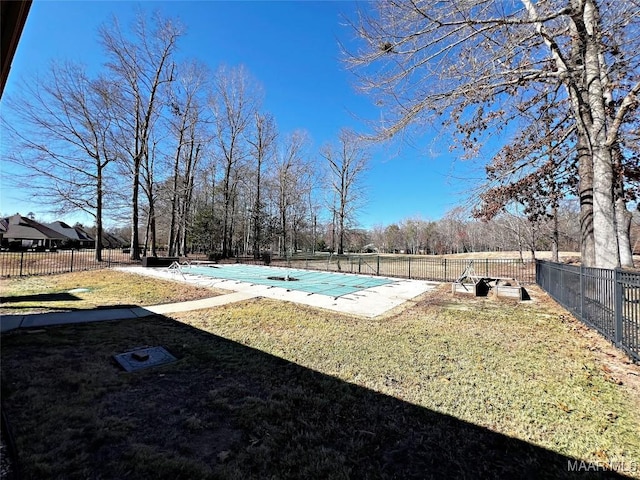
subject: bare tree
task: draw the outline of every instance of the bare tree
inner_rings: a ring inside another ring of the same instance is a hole
[[[384,242],[386,246],[386,253],[400,253],[400,251],[403,247],[403,243],[402,232],[400,228],[397,224],[394,223],[387,226],[384,231]]]
[[[346,129],[341,129],[336,146],[327,145],[322,148],[321,155],[328,162],[331,188],[336,201],[331,206],[338,232],[338,254],[344,254],[344,246],[345,228],[348,221],[352,220],[355,213],[360,206],[363,194],[360,183],[363,175],[367,168],[369,159],[362,141],[353,131]]]
[[[188,214],[191,208],[190,203],[193,193],[197,162],[200,156],[202,143],[209,140],[203,131],[206,120],[204,118],[204,103],[201,98],[207,86],[208,72],[204,66],[196,62],[190,62],[183,65],[178,69],[176,81],[172,85],[169,104],[170,113],[168,121],[171,134],[175,142],[171,168],[172,172],[170,198],[170,221],[168,237],[168,250],[170,257],[179,253],[186,255],[186,235],[182,234],[187,231]],[[178,253],[181,243],[182,236],[182,247]]]
[[[637,78],[640,45],[638,5],[636,1],[576,0],[520,1],[520,5],[496,0],[456,0],[449,2],[433,2],[426,0],[401,0],[375,3],[375,15],[362,14],[356,27],[365,48],[349,58],[351,65],[359,69],[362,89],[377,94],[376,100],[389,113],[378,133],[378,138],[389,138],[409,126],[441,120],[459,133],[460,144],[470,155],[478,152],[483,139],[503,130],[510,122],[554,99],[570,115],[574,141],[566,137],[578,157],[584,246],[584,264],[605,267],[630,264],[630,252],[627,229],[630,219],[625,203],[625,183],[627,171],[616,166],[623,164],[614,154],[637,119],[632,113],[637,109],[640,84]],[[531,143],[540,143],[543,135],[530,138]]]
[[[131,38],[123,32],[116,18],[100,28],[99,35],[108,59],[107,67],[121,88],[120,102],[117,115],[121,132],[117,139],[122,150],[127,158],[132,178],[131,259],[139,259],[139,198],[141,165],[150,154],[150,142],[152,127],[162,105],[160,94],[163,87],[174,80],[174,64],[172,58],[179,38],[182,34],[182,27],[171,20],[155,15],[151,29],[146,18],[139,13],[132,27]]]
[[[297,131],[287,137],[275,160],[272,173],[272,182],[278,211],[279,227],[279,254],[284,255],[294,247],[291,242],[294,226],[294,212],[297,207],[306,210],[309,181],[311,176],[309,166],[305,158],[305,149],[309,143],[306,133],[302,131]]]
[[[445,213],[447,214],[438,222],[438,230],[440,234],[440,238],[442,245],[447,253],[464,253],[468,248],[467,223],[467,218],[465,210],[461,207],[456,207]]]
[[[248,150],[244,137],[259,106],[261,99],[261,89],[242,66],[235,68],[230,68],[222,66],[216,73],[213,84],[213,94],[210,100],[210,105],[213,113],[216,145],[223,164],[222,194],[223,200],[223,237],[222,254],[224,258],[231,254],[233,234],[233,215],[237,190],[237,169],[247,158]]]
[[[144,256],[149,255],[148,250],[150,246],[150,256],[157,256],[156,247],[156,197],[155,192],[156,188],[155,176],[156,166],[156,159],[158,155],[158,140],[154,140],[152,135],[150,151],[143,156],[140,171],[142,180],[141,186],[147,200],[146,217],[146,223],[144,241]]]
[[[6,159],[23,166],[30,172],[24,183],[31,191],[38,192],[34,196],[50,206],[55,205],[59,214],[77,210],[89,213],[95,220],[96,231],[95,246],[95,259],[101,260],[106,167],[117,158],[111,139],[113,121],[112,102],[118,96],[111,83],[102,78],[91,79],[80,65],[67,62],[52,64],[47,76],[23,86],[21,97],[10,103],[9,109],[20,121],[20,130],[14,128],[3,115],[3,128],[13,140],[13,146]]]
[[[266,162],[269,160],[273,152],[277,136],[277,132],[274,121],[272,116],[268,114],[261,114],[256,112],[254,118],[254,130],[253,135],[248,140],[252,147],[251,154],[255,161],[255,187],[252,217],[252,250],[254,258],[259,258],[260,248],[262,241],[263,219],[263,212],[264,208],[262,196],[262,172]]]

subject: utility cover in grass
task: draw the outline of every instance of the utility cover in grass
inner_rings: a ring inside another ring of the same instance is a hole
[[[120,354],[114,355],[115,360],[120,364],[125,371],[131,372],[176,361],[176,358],[160,345],[156,347],[147,347],[138,349]]]

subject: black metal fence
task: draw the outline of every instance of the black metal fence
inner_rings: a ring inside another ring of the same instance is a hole
[[[17,252],[6,251],[0,252],[0,277],[57,274],[85,270],[108,268],[116,265],[135,264],[140,262],[129,260],[129,254],[119,249],[103,249],[102,254],[102,262],[95,260],[95,251],[91,249],[85,250],[61,250],[50,252],[21,251]]]
[[[617,269],[613,270],[566,265],[547,261],[536,261],[536,283],[558,302],[584,323],[594,328],[635,359],[640,361],[640,273]]]
[[[275,256],[271,259],[270,265],[317,270],[374,275],[424,280],[450,282],[456,281],[471,264],[474,274],[479,277],[498,278],[513,278],[524,284],[535,284],[535,263],[516,259],[453,259],[429,256],[392,256],[371,254],[367,255],[315,255],[311,256],[299,255],[286,258]],[[244,263],[262,263],[262,260],[255,261],[251,259],[238,259]]]

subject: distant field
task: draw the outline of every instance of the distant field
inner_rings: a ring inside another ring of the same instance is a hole
[[[456,254],[443,255],[442,257],[449,258],[489,259],[519,259],[521,254],[517,251],[501,251],[497,252],[471,252]],[[579,261],[581,256],[580,252],[562,251],[558,253],[561,262],[574,261]],[[551,251],[536,251],[536,259],[550,260],[552,256]],[[523,252],[522,256],[525,261],[531,261],[531,252]]]

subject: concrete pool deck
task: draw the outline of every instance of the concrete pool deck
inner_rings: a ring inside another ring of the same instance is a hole
[[[117,270],[168,280],[187,283],[229,291],[229,293],[199,300],[143,307],[118,307],[101,309],[0,316],[0,333],[22,328],[35,328],[60,325],[139,318],[155,314],[168,314],[210,308],[260,297],[292,302],[368,318],[374,318],[387,312],[422,294],[434,289],[439,283],[433,282],[382,277],[390,281],[384,284],[337,297],[277,287],[189,274],[187,267],[180,272],[166,268],[121,267]],[[279,267],[263,267],[272,269],[275,275],[292,270]],[[324,272],[328,275],[335,275],[338,280],[340,276],[363,277],[359,275]]]
[[[375,277],[343,273],[323,272],[328,276],[335,276],[336,282],[340,282],[341,278],[372,278],[389,280],[385,284],[364,289],[337,297],[295,290],[295,282],[291,282],[291,288],[284,288],[277,286],[263,285],[225,278],[217,278],[209,276],[190,275],[188,265],[179,271],[166,268],[149,268],[137,267],[119,267],[118,270],[164,279],[224,290],[230,290],[250,297],[263,297],[272,299],[292,302],[368,318],[373,318],[383,314],[426,292],[433,290],[439,284],[435,282],[384,277]],[[280,267],[261,267],[273,272],[273,275],[286,275],[291,269]],[[221,298],[227,297],[223,294]],[[284,285],[289,286],[288,282]]]

